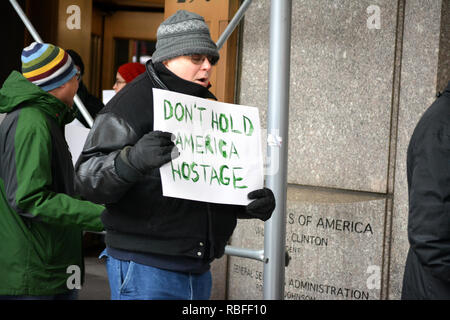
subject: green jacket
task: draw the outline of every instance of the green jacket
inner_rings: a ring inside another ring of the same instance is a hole
[[[68,291],[67,283],[75,283],[76,271],[71,266],[78,266],[82,279],[84,271],[82,251],[82,230],[98,231],[103,230],[100,216],[105,207],[75,198],[73,177],[74,173],[71,157],[64,135],[64,125],[73,119],[70,109],[59,100],[25,79],[19,72],[13,71],[0,90],[0,113],[8,113],[0,126],[0,295],[52,295]]]

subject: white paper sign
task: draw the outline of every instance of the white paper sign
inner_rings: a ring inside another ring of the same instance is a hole
[[[103,90],[102,93],[102,100],[104,105],[105,105],[113,98],[116,93],[115,90]]]
[[[84,127],[84,125],[76,119],[70,123],[65,126],[65,137],[71,153],[72,157],[72,161],[74,165],[78,159],[83,149],[85,142],[90,130],[89,128]]]
[[[261,132],[258,108],[217,102],[192,96],[159,89],[153,89],[154,105],[154,129],[173,133],[176,137],[175,143],[181,156],[160,168],[163,194],[165,196],[217,203],[247,205],[250,201],[247,197],[248,193],[257,189],[263,188],[264,180],[261,146]]]

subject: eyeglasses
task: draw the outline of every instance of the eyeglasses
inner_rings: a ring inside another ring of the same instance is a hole
[[[208,60],[211,65],[215,65],[217,62],[213,57],[209,55],[198,54],[194,54],[189,56],[193,64],[200,65],[206,60],[204,59],[208,59]]]
[[[119,85],[122,84],[126,84],[126,81],[122,80],[116,79],[115,84]]]
[[[82,77],[81,72],[79,71],[76,73],[77,81],[80,81]]]

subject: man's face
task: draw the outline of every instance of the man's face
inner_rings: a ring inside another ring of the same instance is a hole
[[[72,108],[72,107],[74,103],[74,97],[77,92],[79,85],[79,80],[77,79],[78,75],[75,75],[75,76],[70,79],[72,80],[70,80],[61,86],[49,92],[51,94],[58,98],[60,100],[70,108]]]
[[[78,75],[75,75],[71,80],[67,82],[67,97],[69,104],[68,103],[69,108],[72,108],[74,101],[74,97],[78,91],[79,85]]]
[[[170,59],[163,62],[166,67],[172,72],[182,79],[196,83],[206,87],[208,86],[211,75],[212,70],[212,66],[210,62],[211,58],[209,58],[205,55],[195,54],[188,56],[181,56]]]

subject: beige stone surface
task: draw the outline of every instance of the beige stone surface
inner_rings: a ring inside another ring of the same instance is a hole
[[[383,225],[386,203],[385,198],[339,192],[314,190],[299,188],[290,188],[288,195],[286,249],[291,257],[290,265],[286,268],[285,285],[285,299],[315,299],[319,300],[338,299],[379,299],[380,295],[384,229]],[[229,279],[229,299],[262,299],[263,271],[263,262],[230,256]],[[256,220],[241,220],[232,238],[232,246],[256,249],[261,249],[264,242],[264,224]]]
[[[359,1],[293,0],[292,13],[291,68],[288,176],[289,183],[386,193],[394,58],[397,9],[395,1],[385,0],[373,1],[365,0]],[[260,108],[264,125],[266,123],[269,51],[270,0],[254,2],[247,12],[244,24],[239,104],[256,106]],[[367,8],[375,3],[380,9],[380,29],[368,29],[367,22],[371,15],[367,13]]]

